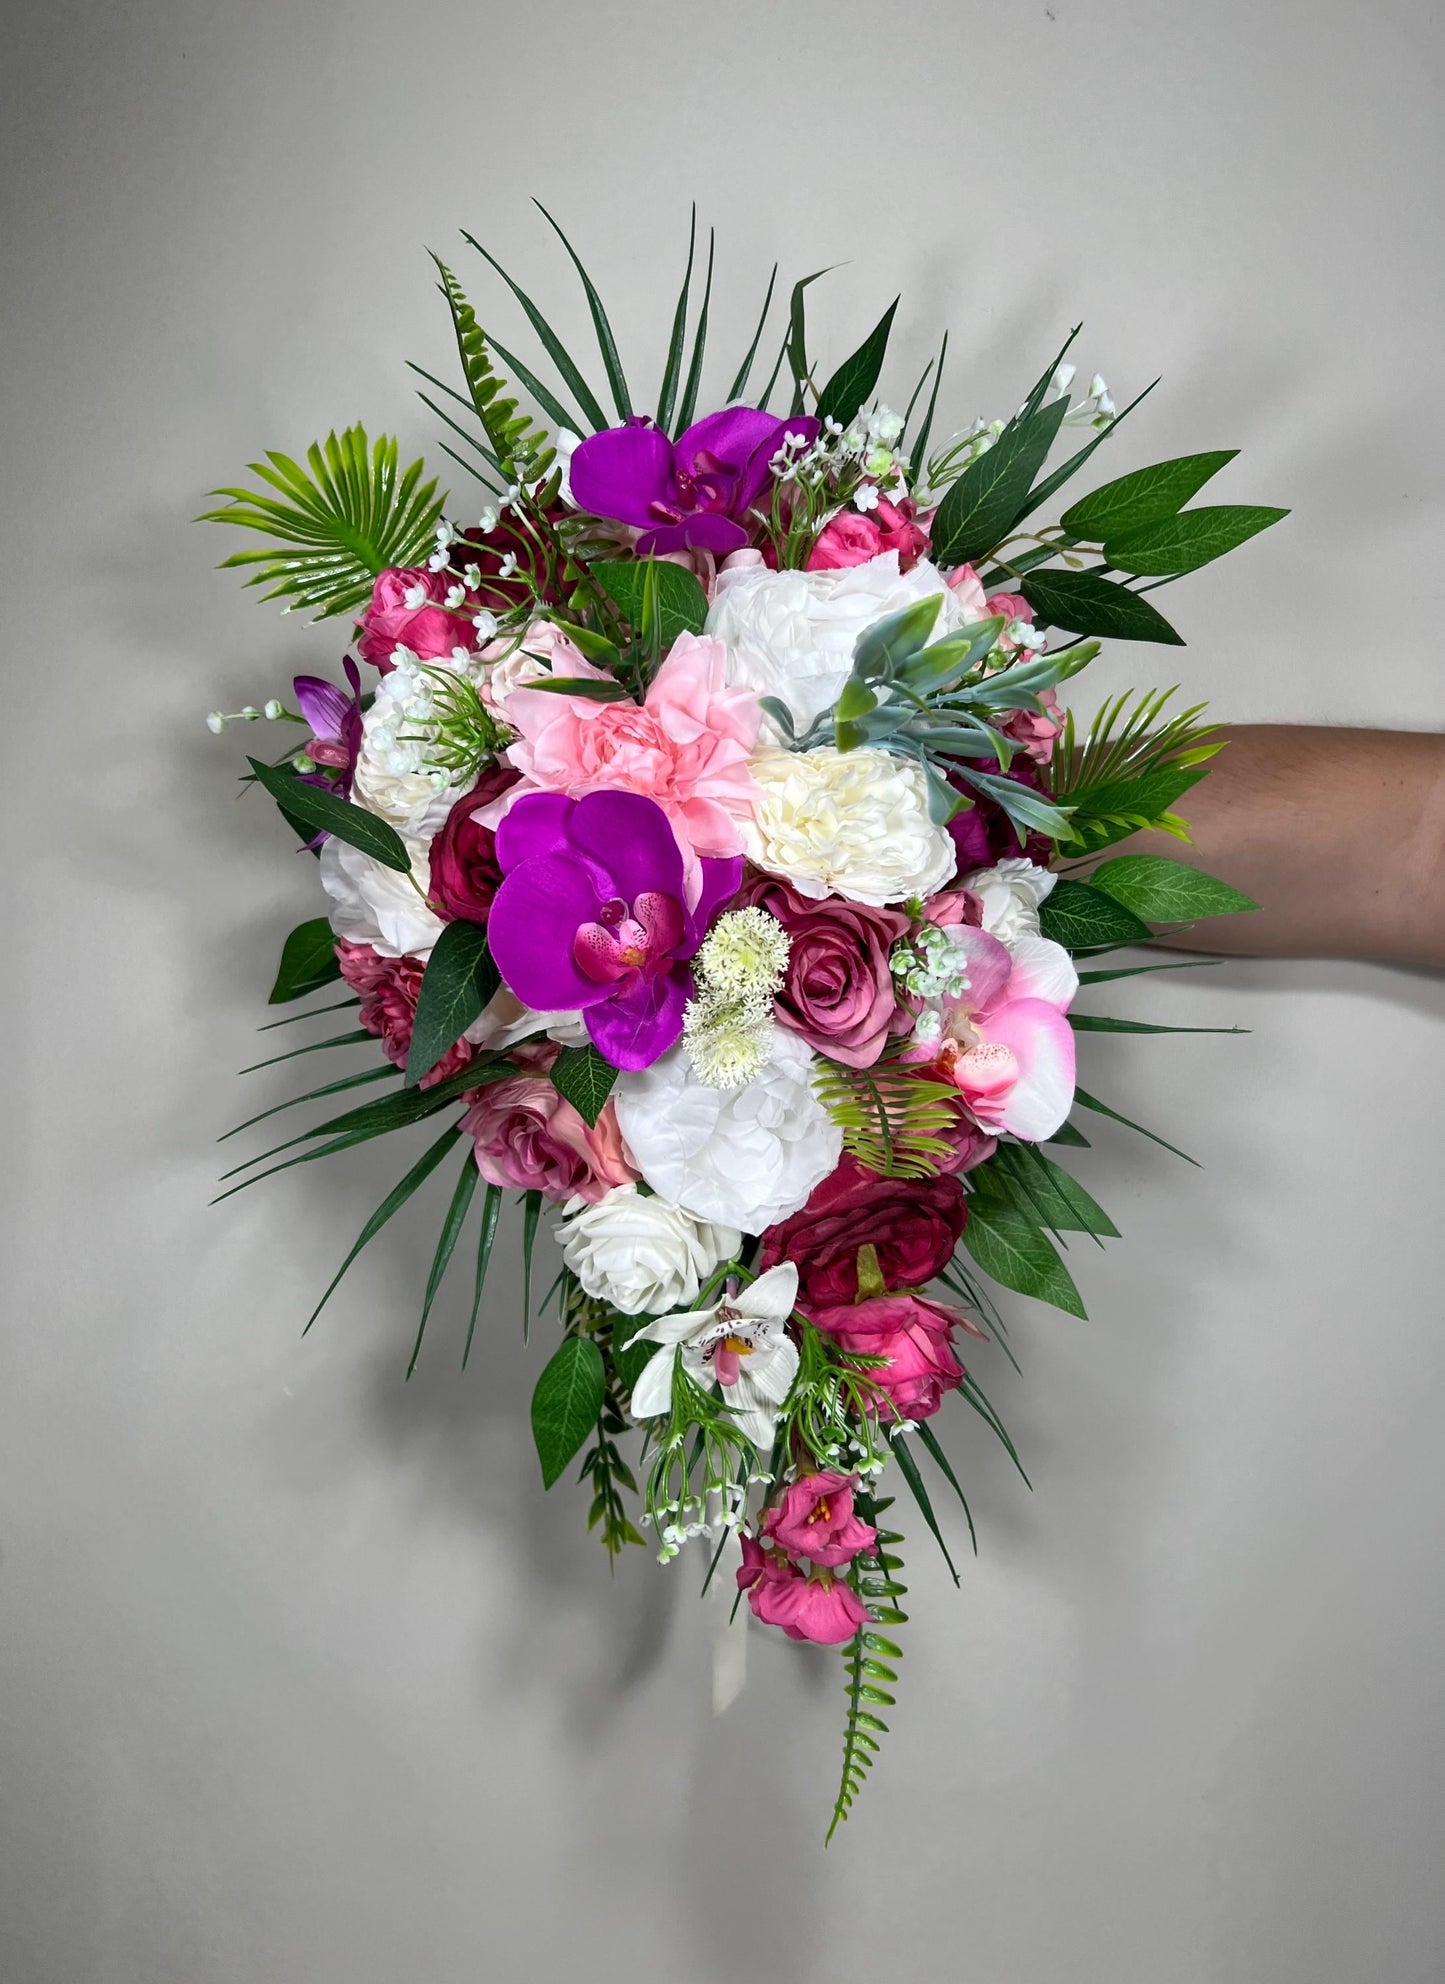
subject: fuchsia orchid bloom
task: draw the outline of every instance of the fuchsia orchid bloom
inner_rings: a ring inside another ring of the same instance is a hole
[[[351,780],[362,743],[361,678],[356,662],[348,655],[342,664],[352,691],[349,697],[338,687],[323,678],[302,675],[293,678],[293,687],[301,713],[314,733],[306,752],[313,762],[335,776],[323,779],[312,776],[310,782],[324,784],[344,797],[349,795]]]
[[[1078,975],[1064,947],[1042,936],[1022,935],[1009,948],[982,930],[962,923],[944,932],[957,951],[968,980],[960,992],[926,1004],[923,1012],[936,1014],[937,1032],[913,1040],[901,1058],[930,1064],[957,1087],[971,1113],[983,1126],[1034,1142],[1048,1138],[1064,1123],[1072,1106],[1075,1078],[1075,1040],[1066,1015],[1078,987]]]
[[[810,445],[820,429],[816,417],[784,419],[750,407],[734,405],[690,425],[675,443],[642,416],[590,436],[572,452],[569,474],[573,499],[582,510],[641,529],[639,555],[703,548],[719,556],[746,546],[750,537],[741,520],[767,487],[772,461],[786,433],[798,434]]]
[[[686,964],[701,943],[713,911],[737,892],[743,866],[740,858],[701,861],[701,894],[694,908],[687,906],[683,858],[664,810],[645,796],[624,792],[596,792],[576,802],[557,793],[533,793],[521,798],[497,828],[496,855],[504,877],[492,903],[487,928],[493,959],[513,995],[536,1012],[583,1010],[589,1036],[602,1055],[620,1069],[645,1069],[677,1042],[694,982]]]

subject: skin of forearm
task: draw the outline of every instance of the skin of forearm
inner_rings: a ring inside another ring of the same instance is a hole
[[[1445,966],[1445,738],[1433,734],[1299,726],[1243,726],[1230,729],[1207,777],[1178,803],[1193,836],[1187,843],[1161,832],[1139,833],[1109,853],[1158,853],[1186,862],[1244,891],[1260,905],[1257,911],[1204,920],[1160,940],[1175,947],[1249,956],[1349,957]]]

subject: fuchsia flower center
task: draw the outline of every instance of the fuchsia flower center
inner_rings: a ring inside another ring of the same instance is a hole
[[[650,978],[669,968],[684,932],[685,918],[682,906],[671,894],[646,890],[630,905],[621,897],[610,897],[598,907],[595,920],[577,926],[572,953],[579,969],[596,984],[614,983],[635,972]]]

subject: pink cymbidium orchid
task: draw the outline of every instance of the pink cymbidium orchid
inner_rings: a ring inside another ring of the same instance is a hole
[[[1047,1139],[1064,1123],[1072,1106],[1075,1077],[1074,1035],[1066,1016],[1079,984],[1073,962],[1062,946],[1040,935],[1022,934],[1008,947],[979,928],[960,924],[941,933],[954,948],[964,979],[960,988],[925,1001],[915,1023],[914,1038],[901,1057],[908,1062],[931,1064],[943,1079],[954,1083],[975,1120],[992,1131],[1003,1131],[1031,1142]]]

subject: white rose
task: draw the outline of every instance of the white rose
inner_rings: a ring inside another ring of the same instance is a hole
[[[742,825],[745,854],[755,866],[789,880],[802,894],[817,900],[831,893],[875,907],[933,893],[953,876],[957,852],[948,830],[929,819],[927,779],[919,763],[868,747],[842,753],[829,746],[801,752],[767,751],[756,753],[749,766],[762,793],[749,820]]]
[[[767,1065],[755,1080],[737,1089],[720,1090],[699,1081],[682,1047],[673,1049],[645,1070],[620,1074],[612,1092],[619,1126],[632,1161],[655,1191],[698,1216],[755,1234],[800,1209],[816,1186],[835,1169],[841,1154],[841,1134],[812,1088],[813,1053],[797,1035],[774,1026]]]
[[[1053,872],[1023,857],[1007,857],[991,868],[977,870],[961,879],[961,885],[980,897],[983,907],[982,928],[1010,948],[1020,937],[1039,935],[1039,908],[1058,880]]]
[[[382,955],[427,958],[445,926],[424,901],[429,884],[429,865],[424,844],[406,840],[417,889],[402,873],[383,864],[332,835],[323,844],[319,857],[320,881],[330,901],[329,920],[338,937],[369,945]]]
[[[835,702],[851,672],[855,640],[885,615],[934,594],[942,601],[932,637],[937,639],[963,625],[966,615],[935,566],[922,559],[907,574],[900,573],[898,554],[891,550],[855,567],[824,571],[772,570],[751,563],[720,571],[704,631],[728,644],[728,681],[780,699],[789,707],[800,734]]]
[[[706,1278],[723,1262],[733,1260],[741,1245],[741,1232],[700,1218],[659,1196],[645,1197],[630,1183],[613,1189],[593,1205],[579,1198],[569,1199],[558,1232],[564,1260],[589,1295],[629,1315],[665,1313],[694,1302]]]

